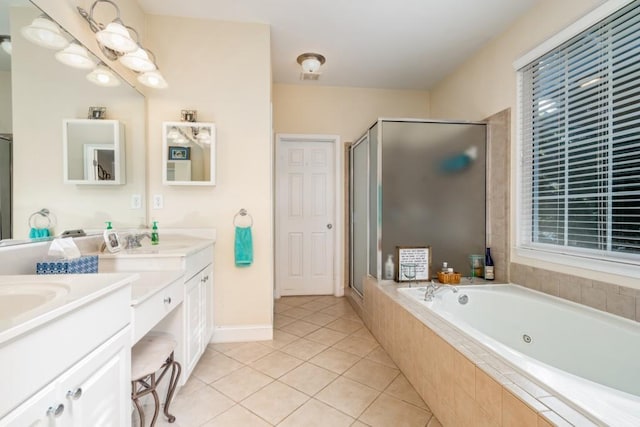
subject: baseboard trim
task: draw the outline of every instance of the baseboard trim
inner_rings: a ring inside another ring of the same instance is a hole
[[[230,326],[215,327],[210,343],[242,342],[251,341],[265,341],[273,339],[273,324],[267,324],[265,325]]]

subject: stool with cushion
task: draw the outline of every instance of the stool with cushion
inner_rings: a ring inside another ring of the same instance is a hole
[[[170,423],[175,422],[175,417],[169,413],[169,407],[175,391],[181,370],[180,364],[174,360],[174,350],[177,342],[169,335],[156,335],[148,334],[133,346],[131,363],[132,375],[132,399],[137,409],[140,419],[140,426],[145,427],[145,418],[143,409],[139,399],[146,395],[151,394],[154,400],[154,414],[150,426],[154,426],[158,416],[160,403],[156,388],[170,368],[171,372],[164,409],[164,413]],[[156,373],[161,371],[157,378]]]

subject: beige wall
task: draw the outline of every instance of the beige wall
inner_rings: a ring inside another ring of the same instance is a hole
[[[274,84],[273,109],[274,129],[276,133],[331,134],[340,135],[343,142],[354,141],[379,117],[429,118],[429,93],[425,91],[411,91],[304,85]]]
[[[518,58],[571,24],[601,4],[603,0],[569,0],[563,1],[541,0],[528,13],[518,20],[505,32],[490,42],[474,56],[470,58],[431,90],[431,113],[433,117],[450,119],[481,120],[497,112],[507,108],[511,108],[511,175],[510,204],[515,207],[516,181],[515,157],[517,121],[516,74],[512,64]],[[534,266],[577,276],[615,283],[623,286],[638,287],[636,279],[550,263],[518,256],[513,249],[516,235],[515,224],[516,208],[511,210],[510,222],[511,248],[511,261],[525,265]]]
[[[260,325],[270,325],[272,321],[273,274],[271,132],[270,111],[271,85],[270,62],[270,33],[268,25],[233,23],[161,16],[147,16],[147,34],[151,48],[157,55],[160,68],[170,85],[166,90],[152,92],[148,96],[148,195],[163,194],[165,208],[150,211],[149,220],[158,220],[160,229],[186,227],[211,227],[217,229],[214,272],[215,322],[217,327]],[[217,136],[216,187],[162,186],[162,153],[161,122],[180,120],[180,109],[197,109],[199,121],[215,122]],[[234,240],[233,216],[243,207],[253,216],[254,265],[246,268],[235,268],[233,256]]]

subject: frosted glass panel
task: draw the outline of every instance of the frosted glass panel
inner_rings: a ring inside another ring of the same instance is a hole
[[[395,246],[432,246],[432,266],[438,267],[445,261],[458,272],[468,275],[468,254],[484,253],[485,239],[485,148],[486,130],[484,125],[478,124],[401,122],[382,121],[382,253],[386,260],[386,254],[395,253]],[[433,267],[431,273],[435,274]]]
[[[368,143],[366,138],[354,147],[352,151],[351,164],[351,228],[352,232],[351,249],[352,274],[351,281],[351,285],[358,293],[363,294],[363,288],[362,281],[367,273],[367,250],[368,246],[367,231],[367,222],[368,208],[367,204],[368,184]]]

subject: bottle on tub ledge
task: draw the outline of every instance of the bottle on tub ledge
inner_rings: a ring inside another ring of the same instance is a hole
[[[394,270],[395,268],[392,254],[389,254],[386,263],[385,261],[384,279],[387,280],[393,280],[394,278]]]
[[[485,280],[489,280],[491,281],[495,279],[494,263],[491,254],[490,248],[486,248],[485,257],[485,261],[484,278]]]

